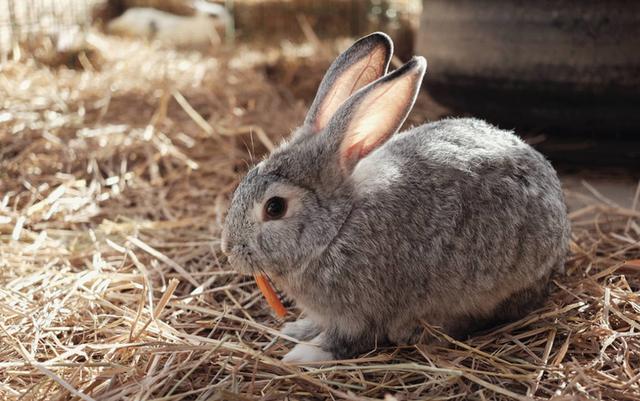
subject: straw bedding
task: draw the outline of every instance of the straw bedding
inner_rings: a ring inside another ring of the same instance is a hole
[[[640,400],[640,211],[619,207],[592,190],[589,195],[566,194],[585,205],[572,212],[573,240],[566,276],[556,277],[551,298],[544,307],[520,321],[458,343],[425,324],[425,334],[436,340],[413,347],[379,349],[357,360],[300,369],[280,364],[279,359],[293,344],[278,336],[279,325],[251,279],[235,275],[218,251],[221,220],[234,187],[254,157],[265,152],[304,117],[304,99],[297,99],[286,86],[315,87],[328,60],[295,55],[283,64],[251,50],[220,51],[214,55],[171,50],[95,36],[101,58],[80,57],[80,69],[44,65],[28,58],[3,64],[0,74],[0,372],[1,399],[146,400],[227,400],[422,399],[455,400],[595,399]],[[306,70],[296,70],[296,59]]]

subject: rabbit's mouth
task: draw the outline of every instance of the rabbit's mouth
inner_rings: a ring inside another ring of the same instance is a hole
[[[239,254],[230,254],[228,257],[228,261],[231,267],[238,273],[248,275],[252,275],[260,271],[255,265],[252,260],[245,255]]]

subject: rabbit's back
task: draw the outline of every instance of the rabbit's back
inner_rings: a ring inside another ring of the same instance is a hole
[[[563,264],[569,237],[569,228],[563,196],[557,174],[545,158],[514,135],[473,119],[450,119],[421,126],[397,135],[358,165],[354,174],[361,197],[344,229],[344,247],[352,258],[362,261],[359,274],[364,281],[378,283],[367,295],[371,300],[378,294],[400,293],[391,305],[387,298],[373,303],[371,313],[379,315],[385,307],[391,312],[401,310],[430,309],[428,301],[447,304],[446,314],[486,317],[513,293],[543,286],[554,269],[560,269]],[[354,250],[353,242],[368,245]]]
[[[497,169],[504,163],[514,162],[521,163],[530,158],[533,164],[543,163],[545,170],[552,169],[542,156],[519,138],[510,132],[499,129],[481,120],[469,118],[458,118],[444,120],[419,126],[395,136],[380,150],[386,152],[391,151],[397,156],[416,157],[435,166],[458,169],[472,173],[483,171],[484,168]]]

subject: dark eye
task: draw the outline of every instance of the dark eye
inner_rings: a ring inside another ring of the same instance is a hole
[[[276,220],[282,218],[286,212],[287,208],[287,203],[285,199],[280,197],[271,197],[266,203],[264,207],[265,220]]]

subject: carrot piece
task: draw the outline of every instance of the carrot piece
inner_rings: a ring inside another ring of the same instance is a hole
[[[259,288],[268,303],[275,312],[278,317],[284,317],[287,313],[286,309],[281,302],[276,293],[269,282],[266,276],[262,274],[255,274],[254,277]]]

